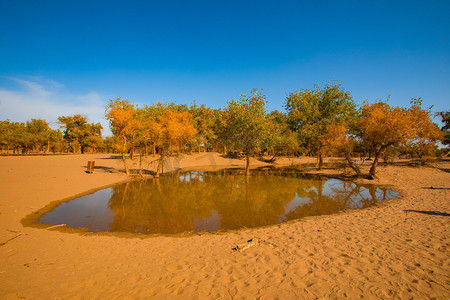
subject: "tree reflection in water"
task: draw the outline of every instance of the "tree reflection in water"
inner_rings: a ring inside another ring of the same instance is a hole
[[[348,209],[363,208],[397,196],[396,192],[371,186],[363,186],[350,182],[302,174],[294,169],[264,169],[254,170],[251,176],[245,176],[245,170],[233,169],[204,172],[184,172],[168,174],[158,179],[128,182],[75,199],[61,205],[40,218],[39,222],[49,224],[66,224],[70,227],[90,227],[90,231],[119,231],[149,234],[175,234],[189,232],[225,230],[258,227],[310,216],[329,214]]]
[[[186,172],[170,174],[158,179],[130,182],[113,187],[113,194],[108,203],[108,208],[114,212],[114,219],[109,231],[141,232],[147,234],[157,233],[170,234],[203,230],[211,231],[258,227],[309,216],[331,214],[343,210],[366,207],[396,196],[394,192],[371,186],[361,186],[351,182],[301,175],[294,171],[278,170],[255,170],[252,176],[246,176],[242,170],[228,170],[204,172]]]

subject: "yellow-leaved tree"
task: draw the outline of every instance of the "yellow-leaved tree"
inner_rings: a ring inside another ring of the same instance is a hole
[[[415,131],[415,135],[408,145],[412,152],[418,156],[423,165],[425,162],[425,156],[434,154],[437,149],[436,141],[443,141],[444,137],[444,133],[439,128],[437,124],[431,122],[431,107],[424,109],[421,107],[422,103],[422,99],[420,97],[411,99],[411,106],[408,111],[411,118],[411,124]]]
[[[375,175],[380,156],[388,147],[406,146],[407,147],[416,144],[422,147],[433,144],[444,136],[437,126],[430,119],[429,112],[421,108],[421,101],[415,101],[418,99],[413,99],[411,108],[392,107],[385,102],[378,102],[373,104],[363,103],[362,116],[359,122],[359,137],[364,144],[374,153],[374,160],[369,171],[369,177],[373,178]]]
[[[153,131],[153,134],[157,141],[156,147],[160,155],[160,157],[156,173],[156,178],[161,173],[165,157],[172,152],[179,152],[185,146],[190,143],[192,139],[197,132],[192,123],[192,116],[188,111],[180,112],[168,109],[159,117],[159,123],[158,132]],[[157,133],[160,136],[156,136]]]
[[[374,177],[376,172],[376,168],[378,164],[380,156],[384,150],[392,146],[397,146],[408,143],[406,142],[413,137],[414,131],[410,124],[410,118],[407,110],[399,107],[392,107],[384,102],[378,102],[371,105],[364,103],[362,111],[362,117],[359,122],[360,136],[369,149],[373,151],[374,155],[374,159],[369,172],[369,177]]]
[[[323,149],[324,153],[331,155],[335,155],[339,156],[343,155],[349,165],[355,172],[358,177],[362,176],[361,170],[353,161],[351,155],[354,148],[357,142],[353,134],[349,134],[349,131],[353,131],[354,127],[349,129],[346,125],[336,123],[329,126],[324,134],[318,137],[317,144]]]
[[[131,148],[136,141],[136,136],[141,126],[141,122],[136,119],[136,106],[127,100],[122,100],[120,97],[116,99],[111,99],[106,107],[105,116],[108,121],[109,119],[111,130],[116,140],[116,145],[120,152],[121,152],[126,174],[129,174],[129,170],[126,161],[125,153]]]

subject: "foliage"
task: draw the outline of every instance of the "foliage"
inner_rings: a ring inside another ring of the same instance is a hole
[[[391,146],[399,146],[406,143],[409,139],[413,137],[413,130],[410,124],[410,120],[406,110],[399,107],[392,107],[384,102],[378,102],[371,105],[364,103],[362,111],[362,117],[359,123],[360,132],[359,135],[364,142],[374,153],[375,157],[369,172],[369,176],[374,177],[379,158],[382,152],[387,148]]]
[[[135,119],[135,106],[127,100],[123,100],[120,98],[110,100],[106,108],[105,113],[106,119],[110,121],[110,125],[111,131],[116,139],[116,145],[121,153],[125,169],[127,175],[129,172],[125,157],[125,152],[134,146],[136,140],[135,138],[138,130],[141,125],[142,124]]]
[[[429,110],[425,110],[421,108],[421,98],[412,100],[412,105],[409,109],[389,106],[386,102],[378,102],[371,105],[365,103],[363,106],[361,119],[359,123],[359,136],[369,149],[373,151],[374,155],[374,160],[369,172],[369,177],[374,177],[380,156],[388,147],[397,147],[401,146],[408,147],[413,147],[422,153],[438,140],[442,138],[441,133],[437,125],[431,122]]]
[[[161,159],[155,176],[159,176],[166,155],[173,151],[180,152],[180,149],[191,141],[196,132],[196,130],[192,123],[192,115],[188,112],[179,112],[168,109],[160,118],[160,135],[158,141],[157,147],[159,151]]]
[[[195,102],[191,106],[189,110],[192,115],[193,120],[193,124],[198,133],[195,136],[195,146],[197,146],[200,153],[201,146],[205,150],[208,148],[213,148],[216,143],[218,138],[216,130],[217,118],[217,110],[207,107],[203,104],[198,107]]]
[[[10,122],[9,119],[1,122],[0,136],[0,140],[2,145],[2,149],[8,150],[9,149],[13,150],[16,153],[27,153],[32,148],[33,142],[32,140],[33,136],[29,133],[25,124],[18,122]]]
[[[299,144],[304,147],[316,152],[318,156],[318,163],[319,169],[321,169],[323,156],[330,153],[337,146],[330,143],[327,138],[330,127],[341,125],[347,128],[356,122],[358,116],[354,102],[349,92],[343,89],[340,83],[327,83],[323,89],[316,85],[314,90],[305,89],[305,90],[291,92],[286,98],[285,107],[287,111],[288,119],[288,123],[293,131],[297,132]]]
[[[174,151],[178,152],[191,142],[192,138],[197,132],[192,123],[192,115],[189,113],[186,105],[178,105],[172,102],[168,103],[158,103],[140,108],[126,100],[119,99],[111,99],[106,109],[105,116],[110,122],[111,130],[115,138],[117,147],[121,153],[125,168],[125,171],[128,175],[128,167],[126,162],[125,153],[133,150],[138,147],[141,151],[140,159],[142,159],[143,150],[150,146],[153,147],[154,151],[158,150],[160,157],[156,176],[158,176],[162,168],[165,156]]]
[[[85,153],[89,149],[95,152],[97,147],[101,147],[102,140],[101,133],[102,127],[100,123],[95,124],[93,123],[88,123],[87,119],[88,118],[78,114],[71,116],[62,116],[58,117],[58,121],[61,125],[61,127],[64,131],[63,137],[65,141],[67,141],[73,153]]]
[[[8,120],[0,121],[0,142],[1,150],[12,150],[16,153],[27,153],[31,151],[36,153],[41,152],[48,152],[56,150],[56,145],[60,142],[62,135],[60,131],[51,129],[45,120],[37,119],[33,119],[25,123],[15,122],[11,122]]]
[[[191,122],[192,116],[189,112],[179,112],[168,110],[160,117],[161,133],[160,142],[158,146],[160,147],[161,151],[165,152],[174,151],[179,152],[182,147],[189,143],[192,138],[196,133],[196,130]]]
[[[415,132],[414,138],[409,141],[408,145],[417,156],[421,159],[422,163],[424,163],[424,158],[427,154],[428,156],[436,154],[437,149],[436,142],[443,140],[444,136],[443,132],[439,128],[436,124],[431,121],[431,107],[426,109],[421,109],[422,102],[421,98],[413,98],[411,101],[411,107],[407,110],[410,115],[412,127],[414,128]]]
[[[291,154],[298,150],[298,142],[295,134],[289,127],[287,123],[287,115],[276,110],[270,113],[266,116],[265,135],[265,142],[264,140],[265,149],[269,151],[274,156],[284,154],[284,155]]]
[[[304,152],[317,155],[320,169],[325,155],[344,156],[359,176],[361,171],[352,163],[352,153],[374,155],[374,160],[368,175],[374,177],[380,156],[387,161],[399,154],[411,154],[418,157],[423,161],[427,155],[446,155],[437,145],[437,140],[449,145],[450,111],[440,112],[444,125],[441,130],[431,120],[431,108],[423,109],[421,98],[413,98],[409,108],[395,107],[381,101],[372,104],[364,103],[358,111],[350,94],[340,83],[331,82],[322,87],[315,85],[313,90],[306,89],[289,93],[285,100],[286,113],[277,111],[266,112],[266,96],[254,88],[249,96],[243,95],[237,100],[230,100],[225,108],[215,109],[193,102],[190,106],[177,104],[173,102],[160,102],[140,107],[120,98],[111,99],[105,109],[105,116],[109,121],[113,136],[102,140],[100,123],[89,123],[83,115],[61,116],[57,120],[63,130],[52,130],[44,119],[32,119],[25,123],[6,121],[0,121],[0,145],[2,152],[12,151],[16,153],[68,151],[75,153],[84,153],[88,151],[116,151],[121,152],[126,172],[128,172],[125,156],[139,150],[142,166],[142,157],[151,149],[153,154],[160,153],[157,174],[161,171],[165,157],[174,153],[219,149],[229,150],[246,156],[246,169],[248,173],[251,156],[266,153],[276,156]]]
[[[450,110],[446,110],[448,111],[439,112],[439,114],[441,117],[444,124],[442,128],[440,129],[442,130],[444,134],[444,138],[442,143],[445,145],[449,145],[450,143]]]
[[[245,94],[241,95],[240,100],[231,100],[228,102],[228,106],[223,113],[221,136],[222,141],[230,147],[235,150],[244,152],[247,159],[246,172],[249,173],[249,162],[250,156],[254,155],[258,149],[264,148],[266,139],[264,134],[267,130],[266,126],[266,119],[265,96],[260,93],[255,89],[251,89],[251,94],[248,98]]]
[[[139,108],[137,109],[138,119],[142,126],[140,134],[140,141],[145,147],[149,146],[153,148],[153,154],[157,153],[156,152],[156,147],[161,148],[160,147],[163,142],[163,135],[161,121],[162,116],[164,115],[166,111],[171,111],[181,113],[189,111],[187,105],[179,105],[173,102],[158,102],[149,106],[145,104],[142,109]]]

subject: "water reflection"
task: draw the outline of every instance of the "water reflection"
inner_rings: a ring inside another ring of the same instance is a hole
[[[240,229],[246,227],[258,227],[309,216],[329,214],[342,210],[366,207],[396,196],[395,192],[370,186],[362,186],[340,180],[315,177],[306,177],[295,172],[283,170],[257,170],[249,177],[244,175],[241,170],[228,170],[176,173],[157,179],[129,182],[111,187],[110,192],[102,193],[108,197],[107,202],[104,196],[99,197],[99,192],[73,200],[45,215],[39,221],[43,223],[56,224],[64,223],[71,227],[90,227],[90,231],[123,231],[137,233],[152,234],[156,233],[171,234],[190,232]],[[96,219],[95,215],[102,216],[101,220]],[[60,215],[63,209],[66,215]]]

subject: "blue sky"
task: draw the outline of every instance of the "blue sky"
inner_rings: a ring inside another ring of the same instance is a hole
[[[181,104],[190,104],[193,100],[214,108],[225,107],[228,101],[253,88],[262,89],[267,98],[269,110],[282,110],[286,94],[294,90],[313,88],[314,83],[322,85],[331,81],[340,81],[358,103],[385,98],[391,93],[390,104],[406,107],[412,97],[422,97],[426,106],[434,105],[436,111],[450,109],[450,1],[93,1],[32,1],[0,0],[0,120],[24,121],[34,118],[43,118],[55,125],[58,115],[86,114],[91,122],[100,122],[107,128],[107,123],[103,118],[104,108],[109,99],[120,96],[140,105],[161,101],[174,101]]]

